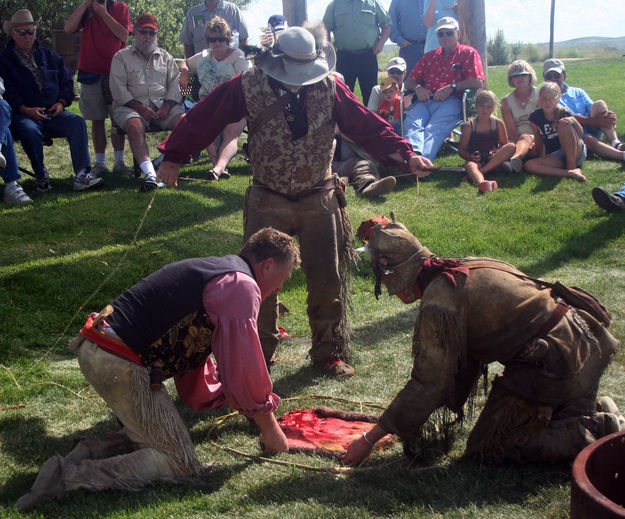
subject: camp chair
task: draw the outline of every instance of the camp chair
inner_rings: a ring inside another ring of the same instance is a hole
[[[63,136],[57,136],[46,133],[44,133],[42,142],[44,146],[53,146],[53,138],[57,137],[60,138]],[[35,174],[29,170],[23,167],[18,165],[18,170],[34,178],[36,178]],[[13,134],[14,141],[16,144],[19,140]]]
[[[459,142],[462,124],[477,114],[475,102],[479,89],[471,88],[463,91],[462,100],[462,107],[463,115],[452,131],[450,136],[443,142],[443,146],[455,153],[458,153]]]

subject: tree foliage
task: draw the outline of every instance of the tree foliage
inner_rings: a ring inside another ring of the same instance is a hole
[[[148,12],[155,15],[159,21],[159,45],[165,48],[175,56],[182,57],[182,45],[178,42],[178,38],[186,12],[191,6],[198,4],[202,0],[127,0],[133,22],[141,13]],[[42,17],[38,27],[38,39],[46,46],[51,46],[53,30],[63,30],[67,18],[82,0],[0,0],[0,18],[3,22],[11,17],[15,11],[25,8],[29,9],[35,19]],[[3,49],[8,42],[10,36],[2,32],[0,36],[0,44]],[[244,9],[252,0],[229,0]]]
[[[496,34],[494,39],[490,38],[488,39],[487,48],[489,57],[488,59],[490,65],[504,65],[509,63],[509,49],[504,36],[503,30],[499,29]]]

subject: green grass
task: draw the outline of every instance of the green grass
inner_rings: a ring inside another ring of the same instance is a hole
[[[75,438],[117,430],[117,424],[107,408],[84,379],[66,345],[83,324],[87,312],[100,309],[123,290],[166,263],[188,257],[232,253],[241,246],[243,194],[250,181],[248,166],[241,160],[234,161],[231,180],[214,183],[201,181],[206,162],[184,169],[179,188],[159,191],[155,194],[138,194],[136,181],[109,175],[102,191],[73,193],[67,146],[58,140],[46,156],[55,190],[47,194],[36,194],[31,179],[22,183],[36,203],[22,208],[0,204],[2,239],[0,263],[0,407],[24,404],[23,408],[0,411],[0,517],[21,517],[12,504],[29,489],[41,464],[55,452],[67,454]],[[349,518],[376,517],[419,518],[568,518],[571,466],[514,465],[490,469],[461,458],[470,422],[461,429],[450,453],[430,461],[426,472],[404,462],[399,445],[367,462],[377,469],[347,477],[258,463],[223,451],[207,437],[218,413],[196,414],[180,404],[201,460],[219,465],[196,485],[157,484],[135,494],[108,491],[97,494],[77,492],[40,508],[30,517],[248,517]],[[592,158],[583,165],[589,183],[530,176],[497,176],[501,189],[483,196],[456,174],[437,173],[418,185],[404,181],[388,196],[373,200],[357,199],[350,187],[347,194],[349,216],[356,227],[363,218],[393,211],[435,254],[449,256],[479,255],[497,257],[517,265],[529,274],[582,286],[602,299],[613,314],[612,333],[625,338],[625,214],[609,215],[594,205],[589,191],[597,184],[614,190],[625,181],[623,164]],[[341,397],[356,401],[388,403],[410,376],[412,331],[417,308],[385,295],[375,301],[371,271],[365,260],[353,271],[351,324],[356,375],[348,380],[327,380],[310,367],[306,355],[309,330],[306,317],[304,276],[297,271],[281,296],[291,311],[281,322],[297,340],[280,345],[280,359],[272,371],[276,392],[283,397],[314,394]],[[621,59],[567,62],[570,84],[586,87],[595,99],[604,98],[619,115],[625,114],[625,101],[620,95]],[[216,442],[260,455],[256,433],[244,419],[234,418],[218,428],[211,436]],[[625,408],[625,358],[620,351],[601,381],[601,390]],[[508,92],[504,67],[489,69],[489,86],[501,97]],[[323,467],[335,462],[309,456],[280,454],[276,459]],[[284,403],[278,411],[319,404],[340,405],[317,400]],[[455,155],[442,155],[437,163],[457,166],[463,162]],[[625,137],[621,119],[618,135]]]

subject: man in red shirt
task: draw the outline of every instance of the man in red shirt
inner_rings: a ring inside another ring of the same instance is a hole
[[[82,29],[82,36],[78,67],[78,80],[81,84],[80,109],[84,119],[92,121],[92,137],[95,154],[95,164],[92,171],[96,174],[107,173],[108,169],[106,164],[105,153],[107,143],[105,121],[110,114],[111,106],[105,102],[102,92],[102,77],[110,73],[112,58],[117,51],[125,47],[132,25],[128,6],[123,2],[108,0],[84,0],[67,19],[64,31],[73,34]],[[124,163],[124,136],[111,133],[111,140],[114,150],[114,172],[130,174],[132,170]]]
[[[479,88],[483,86],[484,76],[481,59],[478,52],[472,47],[458,43],[459,33],[458,21],[450,17],[442,17],[437,24],[436,31],[441,47],[425,54],[417,63],[405,82],[406,89],[415,91],[417,100],[407,112],[404,124],[405,138],[412,143],[414,151],[433,161],[446,137],[462,117],[462,91],[468,88]]]

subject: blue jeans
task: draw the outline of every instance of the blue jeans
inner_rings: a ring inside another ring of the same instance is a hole
[[[623,184],[618,192],[615,193],[615,195],[617,195],[625,199],[625,184]]]
[[[11,110],[10,106],[4,99],[0,99],[0,150],[4,156],[6,161],[6,168],[0,172],[5,184],[17,180],[21,177],[18,170],[17,158],[14,149],[14,143],[12,135],[9,129],[11,121]]]
[[[81,169],[90,167],[91,163],[88,145],[88,140],[85,121],[82,117],[65,110],[57,116],[45,121],[37,121],[18,113],[13,113],[12,126],[13,135],[22,142],[22,146],[30,161],[36,177],[41,178],[45,175],[43,144],[44,134],[51,137],[65,137],[68,141],[74,172],[78,173]]]
[[[462,118],[462,102],[458,97],[451,96],[442,101],[417,102],[407,111],[404,126],[405,137],[412,145],[414,150],[430,160],[434,160],[442,144],[451,131]]]

